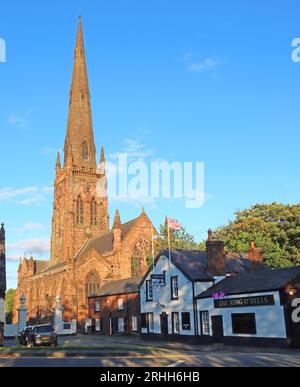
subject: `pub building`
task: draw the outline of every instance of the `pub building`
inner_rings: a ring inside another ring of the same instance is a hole
[[[289,347],[300,347],[300,324],[294,316],[300,317],[300,299],[298,309],[297,298],[300,298],[300,267],[272,270],[264,265],[262,251],[251,242],[248,255],[224,252],[224,243],[215,239],[210,229],[205,251],[172,249],[161,251],[143,278],[140,285],[141,315],[141,336],[145,339],[155,339],[172,340],[203,344],[223,343],[233,345],[252,345]]]
[[[89,317],[86,324],[87,330],[91,333],[95,333],[107,335],[122,334],[127,334],[138,335],[140,330],[140,308],[139,285],[141,278],[129,278],[110,281],[104,284],[97,293],[88,298],[88,303]]]
[[[245,273],[234,276],[227,277],[195,297],[197,301],[199,342],[206,343],[221,343],[235,345],[294,347],[300,347],[300,322],[294,321],[293,314],[300,317],[300,307],[297,314],[297,305],[300,305],[300,266],[290,268],[267,270],[251,273]]]
[[[179,340],[195,343],[196,339],[203,340],[199,335],[199,327],[196,296],[202,293],[227,276],[235,276],[242,273],[247,273],[265,270],[261,251],[252,244],[249,251],[248,256],[235,253],[224,253],[224,242],[215,239],[213,233],[209,229],[206,251],[173,249],[160,251],[153,264],[143,278],[140,285],[141,313],[141,334],[144,339],[152,339]],[[202,317],[204,322],[205,313]]]

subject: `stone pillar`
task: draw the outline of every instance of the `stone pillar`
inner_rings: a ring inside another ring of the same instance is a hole
[[[26,299],[26,298],[23,292],[20,298],[20,306],[18,310],[18,332],[20,332],[26,327],[27,319],[27,310],[25,305]]]
[[[61,334],[62,333],[63,317],[63,308],[61,304],[61,300],[60,296],[56,296],[56,304],[54,312],[54,329],[57,334]]]

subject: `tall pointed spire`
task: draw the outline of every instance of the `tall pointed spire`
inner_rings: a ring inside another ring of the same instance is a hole
[[[69,147],[71,144],[72,150],[72,154],[74,165],[81,166],[85,166],[89,168],[96,168],[95,148],[93,130],[93,129],[88,78],[86,64],[82,25],[82,20],[80,16],[79,20],[74,58],[74,63],[72,81],[70,92],[70,97],[67,132],[65,141],[64,152],[64,160],[67,160]]]

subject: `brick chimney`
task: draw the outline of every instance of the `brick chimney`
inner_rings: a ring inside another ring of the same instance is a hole
[[[263,263],[264,258],[263,256],[263,252],[261,248],[257,248],[255,245],[255,244],[254,240],[251,240],[250,245],[250,247],[248,251],[248,259],[253,262],[259,263]]]
[[[208,230],[208,238],[206,244],[206,248],[208,260],[208,271],[211,275],[216,276],[224,276],[225,274],[225,258],[224,243],[223,241],[215,240],[214,237],[212,230]]]

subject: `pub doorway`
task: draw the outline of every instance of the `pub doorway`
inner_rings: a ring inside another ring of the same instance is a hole
[[[223,343],[224,339],[223,320],[223,316],[213,316],[211,317],[212,325],[212,330],[213,342],[216,343]]]

